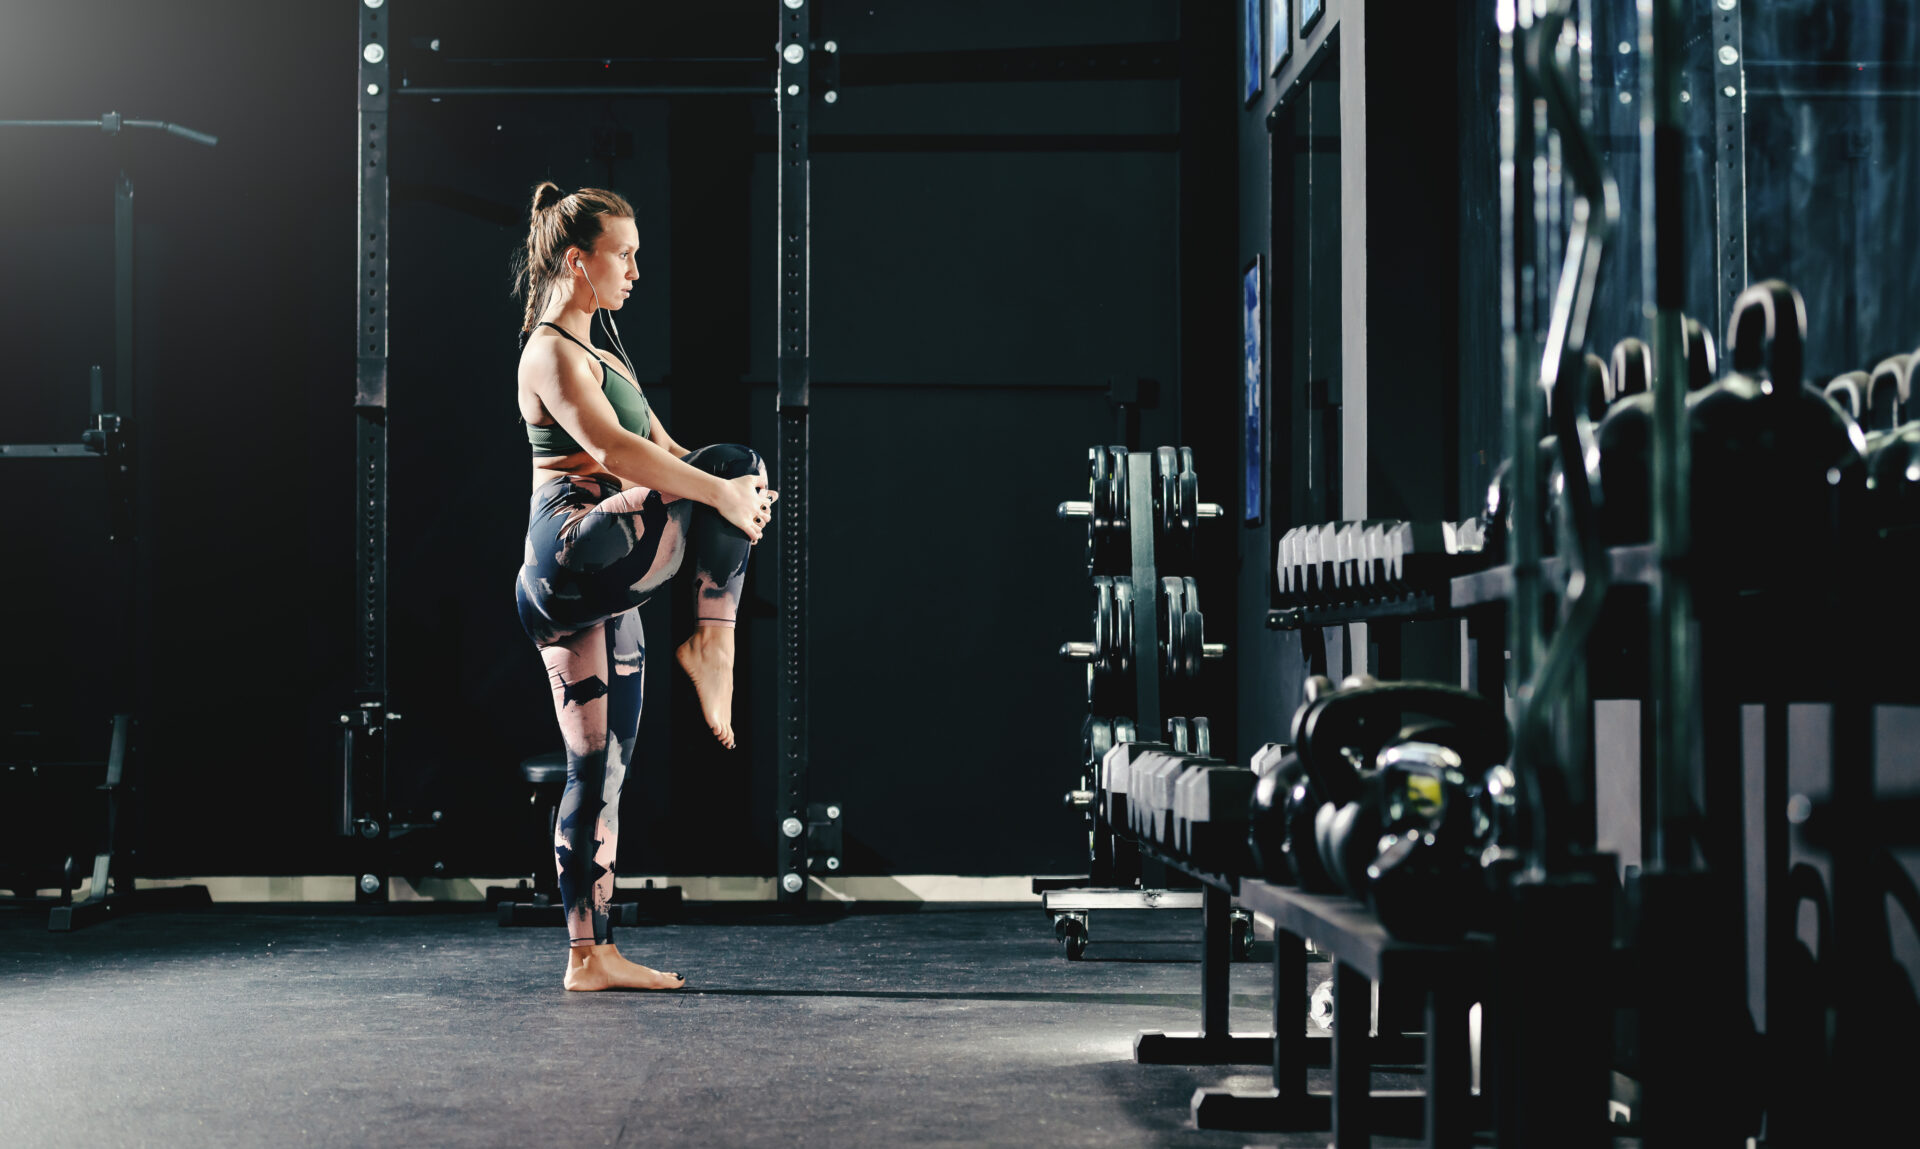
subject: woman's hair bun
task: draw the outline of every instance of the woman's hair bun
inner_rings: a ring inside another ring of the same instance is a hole
[[[534,211],[542,211],[552,208],[568,195],[555,183],[551,181],[544,181],[535,188],[533,203]]]

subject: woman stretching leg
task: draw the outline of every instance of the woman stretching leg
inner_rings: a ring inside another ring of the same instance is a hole
[[[515,589],[520,618],[545,662],[567,755],[569,776],[556,823],[556,861],[569,934],[568,990],[679,988],[685,980],[626,960],[610,938],[620,790],[634,755],[642,706],[645,642],[636,608],[677,572],[691,548],[697,597],[696,634],[676,650],[676,660],[692,681],[706,719],[723,746],[736,746],[731,721],[733,635],[750,547],[759,541],[775,501],[760,457],[748,448],[723,443],[689,452],[670,439],[633,382],[592,349],[590,319],[598,309],[618,310],[631,288],[637,232],[629,205],[614,194],[587,188],[567,196],[549,182],[536,189],[525,271],[528,307],[519,377],[519,403],[536,460],[525,560]]]

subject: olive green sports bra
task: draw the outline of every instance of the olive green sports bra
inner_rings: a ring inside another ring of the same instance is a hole
[[[603,366],[603,390],[623,428],[643,438],[649,437],[651,426],[650,407],[638,385],[613,370],[588,346],[556,324],[543,322],[535,326],[551,326],[562,335],[588,351]],[[584,450],[566,430],[557,423],[546,425],[527,424],[523,421],[534,456],[560,456],[578,453]],[[626,386],[615,386],[614,379],[619,379]]]

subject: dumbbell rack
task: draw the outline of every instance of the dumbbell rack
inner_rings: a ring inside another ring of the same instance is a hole
[[[1066,796],[1068,805],[1086,812],[1090,824],[1090,873],[1084,884],[1036,878],[1035,888],[1070,961],[1082,956],[1088,939],[1088,916],[1093,910],[1201,909],[1203,891],[1149,888],[1142,884],[1141,854],[1129,838],[1109,823],[1098,801],[1101,760],[1112,746],[1165,732],[1167,748],[1206,754],[1210,749],[1210,728],[1205,716],[1166,716],[1167,708],[1192,706],[1193,694],[1177,687],[1197,679],[1204,662],[1225,657],[1225,645],[1205,643],[1196,580],[1162,575],[1158,564],[1178,551],[1188,551],[1198,519],[1223,516],[1223,507],[1199,502],[1191,449],[1162,447],[1150,453],[1098,446],[1089,449],[1090,500],[1061,502],[1058,516],[1088,520],[1088,568],[1095,584],[1094,640],[1062,644],[1062,658],[1087,664],[1090,714],[1083,728],[1083,773],[1078,787]],[[1131,702],[1133,715],[1106,717],[1099,710]]]
[[[1265,1051],[1273,1069],[1273,1089],[1253,1094],[1201,1087],[1191,1099],[1191,1113],[1198,1129],[1232,1130],[1331,1131],[1336,1144],[1366,1144],[1370,1126],[1405,1137],[1423,1137],[1427,1146],[1467,1145],[1472,1130],[1487,1126],[1484,1098],[1472,1094],[1468,1018],[1469,1005],[1483,995],[1491,957],[1490,939],[1480,934],[1449,945],[1410,944],[1393,939],[1366,908],[1342,896],[1312,894],[1250,878],[1241,883],[1240,898],[1275,920],[1273,1019],[1276,1034]],[[1305,1003],[1309,935],[1336,956],[1332,984],[1336,1016],[1366,1017],[1371,988],[1390,979],[1395,986],[1417,990],[1425,1005],[1424,1033],[1418,1036],[1370,1035],[1365,1024],[1334,1026],[1331,1040],[1307,1038],[1297,1020]],[[1375,1091],[1369,1081],[1375,1065],[1423,1064],[1427,1086],[1421,1091]],[[1330,1065],[1333,1070],[1330,1093],[1308,1091],[1307,1069]]]

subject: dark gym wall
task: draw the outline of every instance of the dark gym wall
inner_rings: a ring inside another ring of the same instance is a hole
[[[1086,445],[1113,438],[1109,384],[1151,378],[1160,396],[1142,416],[1142,443],[1182,442],[1183,107],[1175,71],[1162,80],[852,85],[814,115],[813,794],[845,806],[850,873],[1062,873],[1084,863],[1084,839],[1059,797],[1073,783],[1083,683],[1053,652],[1085,624],[1082,538],[1051,509],[1083,488]],[[165,8],[87,3],[8,6],[0,34],[0,105],[11,118],[86,118],[110,109],[184,123],[222,137],[212,151],[170,139],[118,141],[139,182],[140,365],[150,642],[139,669],[148,771],[147,873],[314,873],[341,869],[327,822],[350,637],[350,544],[355,4],[266,6],[197,0]],[[445,810],[449,871],[500,874],[520,867],[518,758],[556,744],[543,675],[510,607],[527,497],[525,455],[507,386],[521,312],[507,277],[534,181],[613,186],[639,211],[642,281],[619,326],[649,395],[683,444],[741,440],[772,454],[770,108],[743,99],[398,99],[391,115],[391,586],[394,804]],[[0,248],[10,268],[0,326],[31,352],[0,394],[0,441],[71,440],[84,417],[86,364],[110,361],[112,141],[81,133],[0,136]],[[677,599],[649,605],[648,749],[628,783],[626,873],[764,873],[770,866],[771,550],[761,554],[747,603],[736,711],[747,751],[719,753],[666,668],[687,621]],[[1182,11],[1175,3],[933,5],[817,4],[814,29],[852,61],[864,54],[1130,42],[1177,49]],[[10,666],[33,665],[41,694],[89,693],[121,636],[103,626],[105,591],[78,591],[90,607],[11,618]],[[465,33],[534,7],[395,1],[396,69],[431,35],[452,53]],[[17,541],[35,522],[83,536],[97,520],[83,483],[37,476],[32,508],[0,507],[0,536]],[[736,0],[676,14],[675,34],[763,53],[774,0]],[[993,825],[945,812],[938,787],[986,756],[1004,790]],[[58,569],[39,577],[78,589],[98,571]]]
[[[86,415],[88,365],[113,370],[113,176],[121,166],[135,179],[137,423],[142,439],[140,637],[124,625],[96,478],[77,473],[85,464],[4,463],[0,526],[6,558],[4,686],[9,702],[44,700],[73,724],[60,734],[74,752],[104,756],[105,683],[136,646],[149,805],[145,855],[155,873],[179,865],[213,873],[311,871],[323,812],[322,712],[335,704],[348,623],[352,291],[354,12],[352,4],[262,5],[235,0],[149,5],[9,2],[0,12],[0,119],[97,119],[107,111],[177,122],[221,137],[214,149],[151,133],[114,139],[79,129],[0,129],[0,328],[11,351],[0,389],[0,442],[75,442]]]

